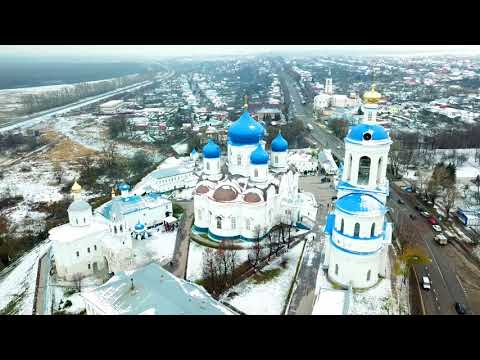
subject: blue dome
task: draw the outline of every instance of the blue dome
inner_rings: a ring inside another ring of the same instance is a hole
[[[143,224],[139,223],[137,223],[134,228],[135,230],[140,231],[144,230],[144,226],[145,227]]]
[[[259,144],[256,149],[252,152],[250,156],[250,160],[251,164],[261,165],[268,164],[269,159],[269,155],[268,154],[263,148],[260,144]]]
[[[203,148],[203,157],[206,158],[219,158],[221,152],[219,146],[211,139],[210,138],[208,142]]]
[[[127,183],[123,183],[119,185],[118,188],[121,191],[127,191],[131,188],[130,187]]]
[[[382,126],[373,124],[359,124],[352,127],[347,135],[347,140],[351,140],[353,141],[360,142],[364,140],[363,136],[366,132],[371,134],[371,140],[376,141],[388,140],[389,136],[385,129]]]
[[[283,137],[280,132],[279,132],[277,136],[274,139],[271,144],[271,147],[272,151],[277,152],[283,152],[288,150],[288,143]]]
[[[195,148],[193,148],[191,152],[191,155],[193,155],[197,154],[197,152]]]
[[[245,111],[238,120],[233,123],[229,128],[228,133],[228,137],[230,141],[233,145],[250,145],[257,144],[263,137],[265,133],[265,130],[263,126],[253,119],[247,111]]]
[[[351,193],[344,196],[337,200],[335,205],[336,209],[346,213],[351,214],[368,213],[374,216],[385,213],[386,209],[382,202],[373,196],[368,194],[358,193]]]

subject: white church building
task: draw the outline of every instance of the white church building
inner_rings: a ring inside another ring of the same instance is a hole
[[[295,167],[288,165],[288,143],[279,132],[272,142],[269,151],[265,150],[266,143],[262,140],[266,129],[249,115],[245,104],[245,112],[228,129],[227,155],[222,158],[220,147],[211,140],[203,147],[203,170],[200,175],[198,183],[194,191],[194,226],[192,230],[195,233],[207,234],[209,238],[215,241],[229,240],[240,241],[253,241],[261,239],[276,225],[284,223],[301,228],[313,228],[316,215],[316,202],[313,194],[299,192],[298,182],[299,174]]]
[[[345,140],[345,157],[342,177],[337,187],[338,195],[334,211],[327,216],[325,231],[327,238],[325,244],[323,268],[328,270],[328,278],[333,282],[346,287],[351,286],[355,288],[367,288],[376,284],[380,277],[384,277],[387,272],[388,260],[388,248],[391,243],[392,225],[385,220],[386,206],[386,200],[389,193],[389,185],[386,175],[389,148],[392,142],[387,131],[381,126],[376,123],[376,115],[380,94],[373,89],[364,94],[365,103],[363,107],[364,115],[363,122],[350,128]]]
[[[69,222],[49,230],[49,236],[52,241],[52,246],[58,278],[71,281],[78,277],[86,277],[98,274],[122,271],[129,269],[134,264],[132,256],[136,241],[150,237],[149,232],[163,223],[164,219],[172,214],[172,203],[158,194],[152,193],[141,196],[131,194],[129,185],[124,183],[119,186],[121,196],[116,196],[112,189],[112,200],[101,206],[94,212],[90,204],[81,198],[82,188],[76,181],[71,190],[74,198],[68,209]]]
[[[325,82],[324,92],[314,97],[313,108],[314,113],[316,116],[320,115],[324,113],[326,109],[333,107],[348,108],[360,105],[360,99],[353,94],[349,96],[341,94],[334,94],[333,87],[333,81],[331,76],[331,72],[329,70],[329,75]]]

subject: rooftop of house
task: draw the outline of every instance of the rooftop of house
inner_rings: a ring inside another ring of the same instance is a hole
[[[108,314],[135,315],[233,315],[234,313],[209,295],[203,287],[176,277],[156,263],[151,263],[143,267],[130,271],[118,273],[107,282],[91,291],[82,293],[82,295],[89,304],[96,308],[99,313]]]

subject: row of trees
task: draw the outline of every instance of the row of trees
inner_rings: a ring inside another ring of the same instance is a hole
[[[27,151],[32,151],[37,148],[47,143],[44,140],[35,134],[34,133],[25,135],[21,133],[14,133],[8,132],[6,133],[0,133],[0,151],[20,151],[18,150]]]
[[[127,76],[104,81],[92,82],[86,82],[77,84],[70,87],[64,87],[58,90],[41,93],[22,95],[23,110],[22,114],[29,114],[68,104],[82,99],[88,97],[94,96],[139,82],[151,78],[151,74],[141,74],[143,75]]]
[[[349,124],[347,120],[343,119],[335,118],[331,119],[329,119],[328,124],[328,128],[332,130],[335,136],[343,140],[348,132],[348,130]]]
[[[204,251],[202,261],[202,283],[209,293],[216,297],[235,284],[238,279],[249,270],[257,271],[265,262],[269,262],[272,258],[278,256],[282,250],[290,248],[294,238],[292,235],[293,226],[286,223],[282,223],[267,234],[261,244],[261,239],[266,230],[258,227],[254,231],[256,239],[254,246],[248,252],[247,261],[240,264],[239,248],[231,241],[222,241],[217,249],[207,248]]]

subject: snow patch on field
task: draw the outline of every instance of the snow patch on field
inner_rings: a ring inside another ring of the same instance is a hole
[[[32,314],[38,264],[39,258],[49,249],[47,248],[51,245],[49,240],[40,244],[19,259],[13,264],[0,273],[0,312],[5,309],[12,300],[19,299],[19,303],[15,306],[14,313],[27,315]]]
[[[295,275],[296,270],[303,248],[303,243],[300,243],[279,259],[277,259],[261,270],[264,272],[274,270],[280,270],[279,274],[273,278],[263,283],[256,283],[252,276],[228,291],[238,293],[232,298],[228,298],[228,293],[221,299],[229,303],[243,312],[250,315],[281,315],[287,301],[287,297]],[[284,257],[287,261],[286,269],[280,265]]]

